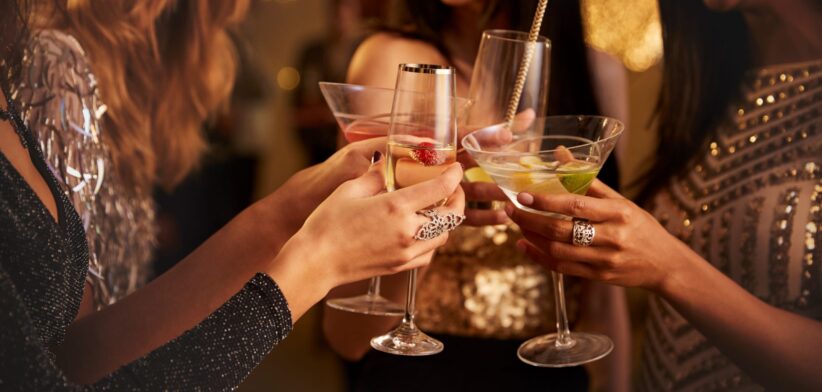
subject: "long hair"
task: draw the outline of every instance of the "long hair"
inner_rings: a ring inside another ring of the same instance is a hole
[[[4,0],[0,0],[0,86],[5,91],[9,91],[12,84],[18,79],[20,71],[20,65],[28,38],[28,17],[31,5],[26,1]],[[0,106],[4,108],[6,103],[2,102]]]
[[[720,13],[711,11],[700,1],[658,0],[663,33],[664,61],[662,85],[655,113],[659,134],[656,162],[648,171],[645,184],[638,198],[639,203],[645,203],[674,176],[680,175],[687,169],[688,165],[715,134],[715,130],[725,117],[728,105],[739,97],[742,78],[752,63],[748,30],[741,14],[736,11]]]
[[[561,42],[561,45],[553,44],[551,50],[551,62],[550,85],[547,114],[599,114],[600,110],[594,97],[584,38],[580,6],[580,1],[562,0],[549,3],[546,19],[543,23],[541,33],[553,42]],[[403,14],[390,30],[410,38],[423,40],[435,46],[446,58],[450,58],[450,54],[444,43],[441,32],[450,21],[452,9],[440,0],[405,0]],[[508,17],[506,29],[529,32],[538,3],[538,0],[487,0],[482,17],[477,20],[477,27],[481,30],[488,28],[488,24],[495,15],[502,13]],[[413,30],[406,29],[404,25],[413,25]]]
[[[75,0],[64,6],[62,1],[56,0],[50,16],[51,27],[65,30],[74,35],[84,47],[99,83],[101,96],[108,109],[104,121],[106,141],[111,151],[115,169],[129,185],[149,188],[155,185],[170,187],[179,182],[196,164],[206,145],[201,130],[203,121],[228,98],[234,80],[236,64],[234,48],[227,32],[228,28],[242,19],[249,5],[249,0]]]

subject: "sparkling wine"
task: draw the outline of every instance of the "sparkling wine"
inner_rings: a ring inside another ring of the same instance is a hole
[[[455,146],[438,146],[432,143],[424,142],[413,144],[402,144],[394,142],[388,142],[386,182],[388,191],[393,191],[431,179],[441,174],[448,166],[456,161],[456,151]]]

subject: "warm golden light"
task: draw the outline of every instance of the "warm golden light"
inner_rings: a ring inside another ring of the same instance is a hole
[[[300,73],[296,69],[292,67],[287,66],[281,68],[278,72],[276,77],[278,86],[284,90],[292,90],[298,86],[300,81]]]
[[[581,3],[586,43],[592,47],[603,51],[618,57],[628,69],[639,72],[647,69],[657,63],[662,56],[662,37],[657,4],[656,0],[635,0],[628,2],[621,0],[582,0]]]

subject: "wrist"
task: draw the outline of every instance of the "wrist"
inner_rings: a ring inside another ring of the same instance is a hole
[[[675,257],[669,258],[670,262],[665,267],[662,277],[657,284],[650,288],[651,291],[660,296],[666,298],[675,298],[681,296],[684,290],[688,290],[689,283],[699,278],[693,276],[699,274],[698,270],[702,264],[708,263],[698,255],[688,246],[675,238],[674,239],[676,245],[674,251]]]
[[[322,268],[325,264],[320,252],[316,251],[316,247],[299,233],[285,244],[277,256],[267,267],[266,272],[280,287],[288,302],[294,319],[298,318],[312,306],[324,298],[334,286],[333,273],[327,268]]]

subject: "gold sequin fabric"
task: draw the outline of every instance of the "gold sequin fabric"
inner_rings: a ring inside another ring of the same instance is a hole
[[[459,336],[504,339],[525,339],[541,334],[556,331],[555,315],[550,275],[545,269],[529,260],[515,248],[516,241],[522,237],[516,226],[498,226],[474,227],[461,226],[452,233],[446,245],[439,249],[425,275],[418,285],[416,321],[421,328],[428,332]],[[580,286],[572,281],[567,281],[568,312],[572,322],[576,319]]]
[[[750,73],[743,90],[742,102],[729,110],[727,121],[686,175],[675,179],[655,199],[653,213],[668,230],[687,243],[717,268],[747,290],[769,304],[817,320],[822,320],[822,230],[822,94],[822,60],[806,63],[764,68]],[[647,333],[640,386],[649,391],[672,390],[693,391],[762,390],[668,304],[659,298],[652,298],[647,323]]]
[[[35,32],[22,63],[22,77],[10,93],[21,109],[22,118],[37,138],[46,159],[81,218],[85,229],[90,250],[89,279],[94,287],[95,303],[98,308],[117,301],[146,282],[155,241],[154,205],[149,191],[126,185],[113,169],[111,156],[106,144],[107,136],[101,126],[106,109],[100,98],[98,85],[82,47],[72,36],[53,30]]]

